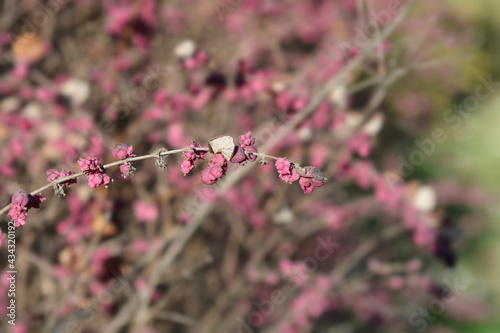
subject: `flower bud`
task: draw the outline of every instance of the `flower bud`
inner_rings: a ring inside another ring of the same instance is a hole
[[[252,145],[245,147],[245,150],[250,153],[257,153],[257,149]],[[253,162],[254,161],[257,159],[257,156],[253,154],[248,154],[248,157],[249,161]]]
[[[22,190],[17,191],[12,197],[12,204],[15,205],[19,205],[24,207],[27,206],[27,205],[29,201],[29,196],[27,192],[21,189]]]
[[[123,143],[119,143],[121,144],[117,144],[112,150],[112,155],[116,158],[122,160],[128,158],[131,154],[131,145],[130,147]]]
[[[243,148],[242,150],[241,146],[235,146],[235,151],[233,156],[230,161],[230,162],[235,163],[240,163],[245,162],[247,158],[245,154]]]

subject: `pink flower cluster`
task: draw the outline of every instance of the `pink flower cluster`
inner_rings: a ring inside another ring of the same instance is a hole
[[[193,56],[185,59],[184,61],[184,65],[186,68],[191,70],[201,66],[207,62],[208,60],[208,56],[206,52],[202,51],[197,51]]]
[[[132,162],[128,162],[125,164],[123,164],[119,166],[119,168],[124,178],[127,178],[136,170],[134,166],[133,168],[133,164]]]
[[[201,179],[203,183],[207,185],[211,185],[215,184],[218,180],[223,177],[227,169],[227,162],[223,155],[217,152],[212,158],[209,163],[208,167],[201,172]]]
[[[13,222],[15,222],[15,228],[25,224],[25,220],[28,210],[32,208],[40,209],[40,204],[46,199],[38,194],[32,196],[25,191],[21,189],[15,193],[12,197],[12,204],[11,208],[7,214],[12,217]]]
[[[133,148],[132,146],[128,146],[124,143],[120,143],[115,146],[112,150],[112,155],[116,158],[122,160],[126,159],[127,158],[136,156],[133,152]]]
[[[294,166],[291,162],[284,158],[278,158],[275,164],[277,170],[279,174],[279,176],[282,180],[291,184],[292,183],[298,180],[299,180],[300,177],[296,170]]]
[[[311,166],[305,167],[306,173],[305,171],[305,176],[301,176],[299,180],[300,187],[301,187],[305,194],[311,193],[314,189],[314,188],[323,186],[326,182],[326,177],[318,170]]]
[[[57,179],[62,178],[64,178],[74,174],[73,172],[69,171],[63,171],[59,172],[58,170],[54,169],[50,169],[46,171],[46,178],[47,182],[52,182]],[[70,179],[60,184],[65,185],[63,186],[68,187],[72,184],[78,183],[76,178],[74,179]]]
[[[123,143],[120,143],[115,146],[112,150],[112,155],[116,158],[122,160],[126,159],[130,157],[134,157],[136,156],[133,152],[133,147],[127,145]],[[134,166],[133,162],[127,162],[124,164],[120,164],[119,168],[124,178],[127,178],[136,170]]]
[[[95,156],[90,155],[84,159],[80,158],[78,162],[81,169],[87,176],[88,184],[90,188],[98,187],[101,185],[107,186],[111,181],[109,175],[107,175],[99,161]]]
[[[243,148],[245,148],[249,146],[253,146],[255,143],[255,137],[252,136],[250,132],[248,132],[240,136],[241,146]]]
[[[250,153],[257,153],[257,149],[254,147],[255,141],[255,137],[252,136],[250,132],[248,132],[240,136],[240,140],[241,144],[235,147],[235,150],[233,156],[230,161],[233,163],[238,163],[241,165],[245,165],[248,160],[254,162],[257,158],[257,156]]]
[[[292,183],[298,180],[301,188],[305,194],[309,194],[313,191],[315,187],[319,187],[323,186],[326,182],[326,177],[318,170],[314,167],[310,166],[304,168],[300,168],[303,170],[299,173],[294,164],[284,158],[278,158],[275,164],[277,170],[281,179],[285,182]]]
[[[207,152],[205,151],[198,151],[194,149],[197,148],[203,148],[205,147],[198,144],[194,141],[192,141],[189,147],[190,147],[183,155],[184,159],[185,159],[181,164],[181,170],[184,174],[185,175],[189,173],[195,166],[194,164],[196,160],[203,160],[206,156]]]

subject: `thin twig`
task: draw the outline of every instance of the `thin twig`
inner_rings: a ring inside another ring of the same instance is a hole
[[[46,190],[54,187],[54,185],[60,184],[77,178],[85,174],[83,172],[79,172],[68,176],[63,178],[59,178],[55,180],[50,183],[43,186],[42,187],[31,192],[30,195],[34,195],[39,194]],[[103,165],[103,168],[106,169],[123,164],[130,162],[144,160],[158,157],[157,153],[152,153],[154,154],[143,155],[122,160]],[[179,149],[161,152],[159,155],[164,156],[168,155],[175,154],[187,151],[191,147],[187,147]],[[0,210],[0,216],[6,212],[11,208],[11,204],[9,204]],[[200,151],[208,151],[208,148],[195,148],[195,150]]]

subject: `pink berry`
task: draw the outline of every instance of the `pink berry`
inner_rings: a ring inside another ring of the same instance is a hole
[[[130,146],[130,147],[123,143],[119,143],[121,144],[117,144],[112,150],[112,154],[114,157],[119,159],[122,160],[128,158],[131,154],[132,156],[132,146]]]
[[[311,178],[300,177],[299,182],[300,186],[306,195],[307,194],[311,193],[314,190],[314,186],[311,181]]]
[[[211,159],[210,163],[216,165],[220,166],[224,166],[228,164],[227,163],[226,160],[222,154],[218,153]]]
[[[212,158],[209,163],[208,167],[202,171],[201,176],[202,181],[204,184],[211,185],[215,183],[218,179],[223,177],[227,169],[227,162],[223,155],[217,152]]]
[[[240,136],[241,146],[243,148],[247,147],[248,146],[253,146],[255,143],[255,137],[252,136],[250,132],[248,132]]]
[[[183,155],[183,156],[185,160],[181,163],[181,170],[184,174],[185,175],[189,173],[194,167],[196,160],[200,159],[204,159],[206,156],[207,151],[199,151],[195,149],[198,148],[204,148],[206,147],[200,145],[193,141],[192,141],[190,145],[188,146],[190,147]]]
[[[222,167],[218,166],[211,166],[209,170],[210,174],[215,178],[220,178],[222,177],[224,172],[223,171]]]
[[[247,158],[242,147],[240,146],[235,146],[235,151],[233,156],[230,161],[233,163],[240,163],[240,164],[244,163],[247,159]]]
[[[181,162],[181,170],[184,174],[185,175],[189,173],[194,167],[194,166],[191,161],[187,160]]]
[[[21,189],[22,190],[17,191],[12,197],[12,204],[14,205],[18,205],[22,207],[26,207],[28,204],[29,200],[29,196],[27,192]]]
[[[109,184],[111,180],[109,176],[108,176],[96,157],[90,155],[85,159],[80,159],[78,162],[83,172],[87,175],[88,185],[92,188],[97,187],[101,185],[105,186]]]
[[[80,159],[78,162],[79,165],[83,172],[84,171],[89,170],[90,168],[90,162],[88,160],[84,159]]]
[[[250,153],[257,153],[257,149],[252,145],[245,147],[245,150]],[[248,159],[252,162],[256,160],[257,158],[258,157],[254,154],[248,154]]]
[[[295,168],[292,167],[291,172],[291,174],[289,176],[289,182],[294,182],[298,180],[299,180],[300,177]]]
[[[47,182],[51,182],[60,177],[59,171],[58,171],[55,169],[50,169],[46,171],[47,181]]]
[[[119,167],[121,173],[126,174],[129,172],[129,167],[127,165],[123,164],[122,163]]]
[[[90,188],[94,188],[99,186],[101,184],[102,180],[102,175],[98,174],[92,174],[88,175],[88,185]]]
[[[283,158],[278,158],[275,164],[277,170],[281,179],[286,182],[291,183],[295,182],[295,181],[299,180],[300,176],[299,175],[291,163],[287,160]]]
[[[109,185],[110,181],[111,183],[111,178],[105,173],[102,174],[102,180],[103,178],[102,184],[105,186]]]
[[[16,228],[20,226],[25,224],[26,214],[25,210],[24,208],[19,206],[20,205],[13,205],[9,211],[7,215],[11,216]]]
[[[37,194],[32,196],[25,191],[21,189],[15,193],[12,197],[12,206],[9,211],[7,215],[11,216],[16,228],[20,226],[25,224],[26,214],[27,211],[32,208],[40,208],[40,204],[46,199],[39,194]]]
[[[210,185],[215,184],[217,181],[217,179],[211,175],[209,169],[204,169],[201,173],[201,180],[203,184]]]

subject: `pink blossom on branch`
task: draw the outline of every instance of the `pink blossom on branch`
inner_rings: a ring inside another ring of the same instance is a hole
[[[301,167],[292,163],[286,159],[267,155],[263,153],[258,153],[255,147],[255,138],[248,132],[240,137],[241,145],[235,146],[232,137],[220,137],[219,145],[224,144],[213,151],[215,141],[213,139],[210,147],[198,145],[194,140],[188,147],[171,152],[174,153],[182,152],[185,160],[180,163],[181,170],[185,175],[193,169],[196,160],[204,159],[209,151],[215,154],[210,161],[208,167],[201,172],[201,182],[207,185],[213,185],[226,174],[228,160],[243,165],[247,161],[256,161],[258,157],[263,165],[267,164],[266,158],[276,159],[276,167],[281,179],[290,183],[298,180],[304,193],[311,193],[314,188],[324,185],[327,178],[318,170],[311,166]],[[126,179],[135,170],[133,163],[135,156],[132,147],[125,144],[119,144],[112,149],[112,155],[122,160],[122,163],[113,163],[103,167],[97,158],[92,155],[79,159],[78,163],[82,171],[87,177],[89,187],[94,188],[104,185],[105,187],[112,181],[104,168],[117,165]],[[24,224],[27,210],[31,208],[39,208],[41,202],[45,200],[42,196],[38,194],[32,196],[21,190],[13,195],[11,206],[5,207],[2,211],[9,210],[9,214],[18,226]],[[46,180],[53,184],[56,194],[60,196],[65,196],[63,188],[75,183],[79,174],[75,174],[69,171],[59,171],[55,169],[50,169],[46,171]],[[163,148],[147,156],[141,156],[137,159],[156,158],[158,166],[166,168],[165,158],[170,152]],[[261,225],[263,220],[259,217],[255,223]],[[49,187],[45,186],[37,191],[42,191]],[[71,177],[63,182],[59,181],[67,177]]]
[[[292,183],[298,180],[301,188],[305,194],[311,193],[315,187],[320,187],[324,185],[327,180],[324,174],[319,171],[315,167],[309,166],[303,168],[298,165],[295,165],[289,161],[283,158],[278,158],[275,165],[281,179],[286,182]]]
[[[256,161],[257,157],[257,155],[252,153],[257,153],[257,149],[252,145],[245,147],[245,152],[247,153],[248,159],[248,160],[252,162]],[[251,154],[248,154],[249,153]]]
[[[27,215],[27,211],[32,208],[40,209],[40,205],[45,199],[41,195],[37,194],[32,196],[25,191],[21,189],[14,194],[11,201],[12,205],[10,211],[9,209],[8,215],[11,216],[16,228],[20,226],[25,224],[25,220]]]
[[[57,179],[64,178],[73,175],[74,173],[70,171],[63,171],[59,172],[58,170],[54,169],[50,169],[46,171],[46,178],[48,182],[52,182]],[[68,187],[72,184],[75,184],[77,181],[76,177],[75,179],[71,179],[61,183],[63,186]]]
[[[217,152],[212,158],[207,168],[202,171],[201,175],[201,179],[204,184],[209,185],[215,184],[218,180],[224,176],[227,169],[227,162],[223,155]]]
[[[310,166],[306,166],[308,167],[302,168],[298,167],[298,172],[300,176],[299,183],[303,191],[307,194],[313,192],[314,188],[323,186],[327,180],[324,174],[322,173],[314,167]]]
[[[204,146],[202,146],[198,144],[194,141],[193,140],[189,146],[189,148],[183,155],[184,159],[185,159],[181,164],[181,171],[186,175],[191,172],[191,171],[195,166],[195,162],[198,160],[203,160],[206,156],[207,152],[205,151],[200,150],[196,150],[196,148],[207,148]]]
[[[295,181],[299,180],[300,176],[299,175],[293,166],[293,164],[289,161],[284,158],[278,158],[275,164],[277,170],[281,179],[286,182],[291,183],[295,182]]]
[[[133,147],[127,145],[123,143],[120,143],[115,146],[112,150],[112,155],[117,158],[121,160],[124,160],[131,157],[135,157],[136,156],[133,152]],[[126,179],[131,176],[136,169],[134,166],[133,162],[128,161],[124,164],[119,165],[120,172],[121,172],[123,177]]]
[[[103,166],[99,164],[99,160],[95,157],[91,155],[84,159],[80,158],[78,162],[82,171],[87,175],[88,183],[89,187],[93,188],[98,187],[102,185],[107,186],[111,181],[109,175],[105,172]]]
[[[250,132],[248,132],[240,136],[241,146],[243,148],[247,147],[248,146],[253,146],[255,143],[256,142],[255,137],[252,136]]]
[[[235,146],[235,149],[234,154],[230,161],[230,162],[234,163],[238,163],[241,165],[242,165],[246,164],[247,158],[246,154],[245,156],[245,151],[243,147],[241,146]]]
[[[15,193],[12,197],[12,204],[15,205],[24,206],[22,207],[27,206],[27,205],[29,201],[29,194],[28,194],[23,190],[19,190],[19,191]]]
[[[133,148],[132,146],[128,146],[124,143],[120,143],[115,146],[112,150],[112,155],[117,158],[121,160],[123,160],[130,157],[134,157],[136,155],[134,154],[133,153]]]

